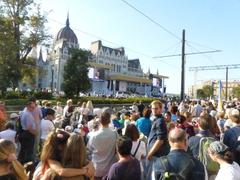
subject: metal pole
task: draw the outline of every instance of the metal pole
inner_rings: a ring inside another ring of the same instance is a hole
[[[225,89],[226,87],[225,92],[225,99],[227,102],[228,98],[228,67],[226,67],[226,85]]]
[[[182,61],[181,76],[181,101],[184,99],[185,95],[185,30],[183,30],[182,35]]]

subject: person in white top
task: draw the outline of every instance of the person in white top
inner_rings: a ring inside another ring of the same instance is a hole
[[[59,116],[63,116],[63,109],[61,105],[61,103],[59,100],[54,108],[53,108],[55,111],[56,117],[58,115]]]
[[[209,150],[209,154],[211,158],[215,161],[220,164],[220,168],[215,180],[240,180],[240,167],[237,163],[233,161],[233,155],[232,153],[226,145],[219,141],[214,141],[216,142],[211,143],[208,150]]]
[[[132,145],[131,154],[132,156],[139,160],[141,168],[141,179],[145,179],[143,178],[144,170],[143,165],[142,163],[146,156],[146,146],[145,142],[144,142],[139,139],[140,137],[140,136],[139,132],[137,128],[134,124],[130,124],[126,126],[125,136],[129,137],[132,141]]]
[[[6,124],[6,130],[0,132],[0,139],[10,140],[11,141],[16,145],[15,139],[16,135],[16,130],[15,132],[13,123],[9,122]]]
[[[72,106],[73,102],[72,103],[72,99],[68,99],[67,102],[67,103],[63,110],[63,118],[67,112],[69,107]]]
[[[53,120],[55,119],[55,111],[52,109],[47,109],[45,118],[43,120],[42,118],[41,125],[41,145],[44,142],[50,132],[54,131],[55,127],[54,126]]]

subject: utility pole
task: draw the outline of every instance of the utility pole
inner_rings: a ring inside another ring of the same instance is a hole
[[[226,69],[226,81],[225,92],[226,90],[225,95],[225,99],[227,102],[228,96],[228,69],[240,69],[240,64],[229,64],[227,65],[223,65],[207,66],[201,66],[191,67],[190,66],[189,71],[195,71],[195,72],[199,71],[214,70],[219,70]],[[196,80],[195,81],[196,83]]]
[[[185,94],[185,29],[183,29],[182,36],[182,61],[181,76],[181,91],[180,95],[181,101],[184,100]]]
[[[226,102],[228,99],[228,65],[226,68],[226,85],[225,90],[226,88],[225,93],[225,98]]]

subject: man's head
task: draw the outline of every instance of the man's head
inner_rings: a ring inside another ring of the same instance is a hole
[[[33,112],[35,110],[36,106],[36,99],[34,98],[29,98],[27,102],[27,106],[26,104],[28,111]]]
[[[101,114],[100,118],[100,122],[102,126],[108,126],[108,125],[111,121],[111,117],[110,108],[106,109],[105,108]]]
[[[158,100],[156,100],[151,103],[152,114],[155,116],[157,116],[161,114],[162,112],[162,103]]]
[[[231,111],[230,118],[233,123],[239,124],[240,123],[240,119],[239,114],[240,114],[238,109],[234,109]]]
[[[122,156],[127,156],[131,155],[132,144],[132,140],[129,138],[125,136],[121,136],[123,137],[119,137],[117,141],[117,149],[118,153]]]
[[[47,109],[46,110],[46,115],[45,119],[51,120],[51,121],[55,119],[55,111],[53,109],[49,108]]]
[[[172,129],[169,133],[169,142],[172,150],[173,149],[182,149],[186,150],[187,148],[187,138],[186,133],[183,129],[179,128],[176,128]]]

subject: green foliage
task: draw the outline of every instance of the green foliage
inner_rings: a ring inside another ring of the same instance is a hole
[[[207,98],[211,96],[212,98],[213,96],[214,90],[213,86],[208,85],[204,85],[202,89],[198,89],[197,92],[197,97],[200,98]]]
[[[77,98],[73,99],[73,103],[76,104],[80,101],[81,102],[86,102],[89,100],[91,100],[92,101],[94,105],[101,104],[107,106],[111,105],[112,104],[131,104],[134,102],[138,102],[141,100],[142,102],[147,104],[152,102],[152,101],[157,99],[153,98],[147,98],[143,97],[122,99],[104,98],[100,97],[80,97],[82,98]],[[24,99],[18,98],[20,99],[3,99],[0,101],[4,101],[6,105],[19,105],[23,106],[26,104],[27,100],[28,99]],[[65,104],[67,100],[67,98],[57,97],[59,98],[51,99],[49,99],[52,103],[54,106],[58,100],[59,101],[63,103],[61,104]],[[43,97],[44,98],[36,98],[39,99],[48,99]]]
[[[32,74],[32,67],[36,65],[29,62],[27,58],[33,47],[39,44],[44,44],[46,39],[47,41],[50,36],[46,32],[45,26],[46,20],[45,16],[40,13],[40,6],[32,0],[19,0],[15,1],[9,0],[1,0],[0,3],[0,51],[1,49],[0,58],[0,77],[4,74],[4,78],[0,78],[0,83],[0,87],[2,91],[6,91],[6,87],[18,87],[18,82],[24,78],[26,69],[28,69],[27,75]]]
[[[89,68],[88,61],[88,57],[92,54],[88,51],[80,49],[71,49],[70,52],[71,56],[67,61],[66,65],[64,67],[64,72],[63,76],[64,80],[63,85],[63,89],[67,97],[74,97],[74,96],[78,97],[80,92],[85,92],[90,89],[91,86],[90,81],[88,77],[88,66]]]
[[[37,92],[31,91],[33,92],[21,91],[8,91],[10,92],[6,92],[5,96],[3,96],[3,98],[8,99],[25,99],[23,98],[28,99],[30,97],[36,97],[38,99],[45,99],[49,100],[53,98],[52,94],[47,92]]]
[[[233,96],[237,98],[240,98],[240,86],[238,85],[237,87],[233,87],[232,92]]]

